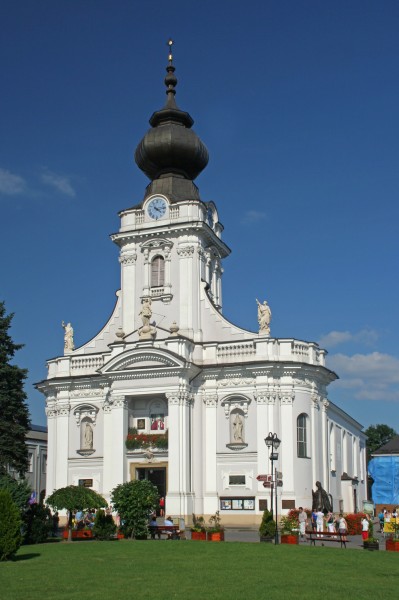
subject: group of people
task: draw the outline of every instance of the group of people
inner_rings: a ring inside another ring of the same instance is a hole
[[[339,532],[345,542],[348,528],[347,522],[341,512],[338,517],[331,511],[327,512],[326,514],[320,510],[313,510],[310,517],[311,527],[314,532],[322,533],[322,532],[326,531],[330,533],[335,533]],[[305,539],[306,528],[309,518],[303,507],[299,507],[299,511],[298,518],[300,535],[302,539]]]
[[[78,510],[73,517],[73,521],[74,529],[80,530],[86,527],[90,528],[94,526],[95,516],[95,509],[91,509],[86,512],[81,511],[83,510]]]
[[[387,530],[391,529],[391,523],[395,522],[398,523],[399,515],[399,506],[392,511],[387,510],[385,507],[379,512],[378,516],[380,527],[380,533],[384,533]]]

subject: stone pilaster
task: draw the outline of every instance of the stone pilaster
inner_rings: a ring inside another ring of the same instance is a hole
[[[204,437],[206,441],[204,456],[204,476],[205,480],[204,491],[204,514],[213,514],[219,509],[217,493],[217,472],[216,468],[217,462],[217,410],[218,400],[217,395],[213,394],[205,393],[203,397],[203,401],[205,405],[205,426]]]
[[[188,389],[180,389],[175,392],[167,393],[168,405],[169,437],[168,459],[169,461],[167,502],[168,512],[175,515],[191,515],[193,511],[192,470],[192,411],[193,397]]]
[[[135,244],[127,244],[121,252],[119,259],[121,266],[122,309],[122,328],[126,334],[132,332],[135,328],[135,323],[134,323],[136,307],[135,303],[136,301],[136,264],[137,256],[135,248]]]
[[[117,485],[126,481],[126,461],[125,442],[127,434],[128,420],[128,412],[127,401],[124,395],[116,393],[107,394],[103,401],[104,421],[104,451],[103,474],[103,489],[111,491]]]

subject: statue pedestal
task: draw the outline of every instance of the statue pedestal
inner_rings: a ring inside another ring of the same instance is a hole
[[[247,447],[248,445],[247,443],[239,442],[234,442],[236,443],[232,443],[226,444],[226,447],[232,450],[236,450],[234,451],[240,450]]]
[[[82,449],[75,451],[82,456],[89,456],[95,452],[97,450],[93,449]]]
[[[151,340],[155,338],[156,332],[156,328],[152,326],[148,325],[145,325],[138,330],[140,340]]]

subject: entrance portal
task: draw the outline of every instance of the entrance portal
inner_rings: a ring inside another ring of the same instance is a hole
[[[139,480],[147,480],[154,484],[157,487],[159,496],[164,498],[166,495],[166,468],[164,467],[156,468],[158,467],[151,467],[147,468],[136,468],[136,478]]]

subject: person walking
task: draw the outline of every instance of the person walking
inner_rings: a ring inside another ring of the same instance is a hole
[[[324,529],[324,513],[320,510],[316,512],[316,531],[322,533]]]
[[[301,539],[306,539],[305,532],[306,530],[307,514],[304,510],[303,507],[299,507],[298,521],[299,523],[299,530]]]
[[[367,514],[361,521],[362,529],[362,537],[363,541],[368,539],[369,535],[369,527],[370,523],[369,522],[369,518]]]
[[[346,520],[343,515],[344,514],[340,513],[338,523],[339,532],[341,536],[341,541],[347,541],[347,536],[346,538],[348,528]]]

